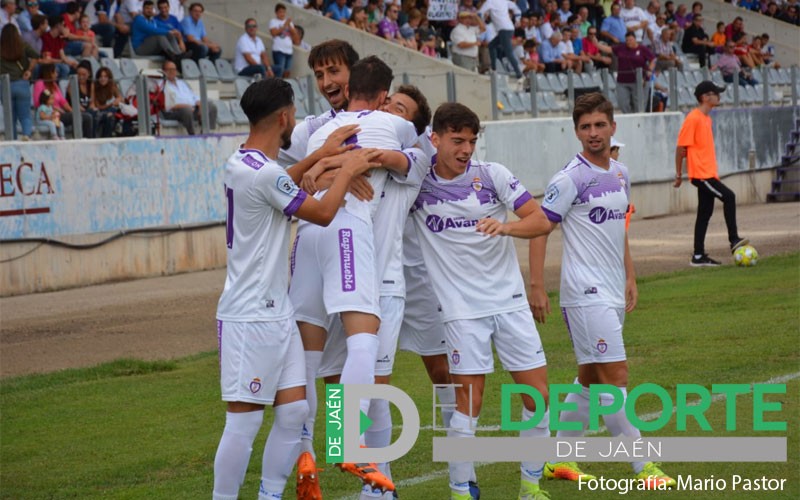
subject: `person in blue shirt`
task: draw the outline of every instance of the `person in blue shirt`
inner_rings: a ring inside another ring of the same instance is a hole
[[[184,40],[189,51],[192,51],[192,58],[197,61],[203,58],[208,58],[213,61],[217,60],[221,55],[221,47],[217,44],[208,38],[206,30],[202,18],[204,11],[204,6],[200,3],[194,2],[189,7],[189,15],[184,17],[181,23],[183,30]]]
[[[169,0],[157,0],[157,8],[159,13],[156,17],[156,22],[171,30],[177,30],[181,35],[176,39],[182,53],[186,52],[187,50],[184,40],[184,36],[182,26],[180,22],[175,16],[170,14],[170,7]]]
[[[182,36],[179,30],[169,28],[155,19],[155,8],[152,0],[146,0],[142,7],[142,14],[134,18],[131,29],[131,41],[136,55],[162,55],[178,64],[183,57],[190,55],[181,50]]]
[[[330,4],[326,10],[325,17],[328,17],[336,21],[347,23],[349,20],[351,14],[351,10],[346,4],[346,0],[336,0],[335,2]]]
[[[611,15],[604,19],[601,28],[601,38],[611,44],[618,44],[624,41],[627,30],[624,22],[620,16],[620,5],[616,3],[611,6]]]

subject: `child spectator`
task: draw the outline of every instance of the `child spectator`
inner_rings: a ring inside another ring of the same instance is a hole
[[[721,52],[726,42],[725,26],[724,22],[719,22],[717,23],[715,32],[712,36],[711,40],[714,46],[718,52]]]
[[[527,73],[534,70],[537,73],[543,73],[545,69],[545,65],[540,62],[538,51],[538,43],[535,38],[524,41],[523,48],[525,52],[522,61],[524,68],[524,72]]]
[[[308,51],[312,49],[311,45],[304,41],[305,31],[303,27],[299,25],[296,25],[295,28],[298,34],[299,42],[296,44],[302,49]]]
[[[72,107],[65,98],[58,85],[56,67],[52,64],[44,64],[40,70],[40,79],[35,82],[33,89],[33,103],[41,102],[41,94],[46,90],[52,94],[54,99],[52,107],[61,113],[61,119],[66,126],[73,126],[73,120]],[[92,116],[88,113],[81,113],[82,126],[82,130],[87,133],[91,130],[92,124]]]
[[[37,117],[39,124],[47,126],[49,130],[51,139],[65,139],[64,126],[60,119],[61,115],[59,111],[54,109],[55,96],[49,91],[45,89],[40,93],[40,104],[37,110]]]
[[[91,24],[89,16],[83,13],[80,18],[79,25],[76,29],[76,34],[86,39],[89,46],[89,55],[97,59],[100,55],[99,47],[96,40],[96,36],[94,32],[91,28]]]
[[[277,77],[289,78],[293,52],[293,47],[294,39],[299,38],[291,18],[286,16],[287,8],[283,3],[277,3],[274,10],[276,17],[270,20],[269,27],[270,33],[273,37],[272,51],[273,61],[273,71]]]
[[[438,54],[436,50],[436,37],[428,32],[420,42],[420,47],[419,51],[426,55],[434,58],[438,58]]]

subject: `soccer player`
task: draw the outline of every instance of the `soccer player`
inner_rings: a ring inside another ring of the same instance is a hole
[[[466,106],[456,103],[445,103],[438,108],[433,119],[431,140],[437,150],[436,161],[423,182],[412,215],[435,294],[441,307],[452,380],[456,385],[456,410],[450,419],[448,437],[474,438],[481,407],[485,375],[493,371],[492,341],[503,365],[516,383],[534,386],[547,400],[546,361],[542,345],[527,303],[524,285],[512,239],[503,236],[531,238],[549,232],[550,225],[534,199],[503,164],[471,161],[480,127],[479,117]],[[519,499],[534,500],[549,498],[539,487],[543,462],[522,462]],[[469,485],[472,468],[471,462],[450,462],[451,500],[472,500]],[[547,409],[540,407],[541,423],[532,429],[520,432],[525,437],[549,437]],[[523,395],[522,422],[533,418],[536,408],[532,398]],[[507,223],[507,210],[512,210],[521,220]]]
[[[699,105],[686,116],[678,137],[675,158],[676,178],[673,186],[678,189],[682,183],[682,173],[683,159],[687,158],[687,168],[690,181],[697,189],[698,201],[697,214],[694,231],[694,253],[689,265],[696,267],[707,266],[719,266],[720,262],[708,256],[704,247],[704,242],[709,220],[713,214],[715,197],[722,201],[730,248],[732,253],[738,248],[749,243],[748,239],[739,237],[737,229],[736,216],[735,193],[719,180],[710,113],[720,102],[720,93],[725,91],[725,87],[717,87],[713,82],[703,81],[695,88],[695,96]]]
[[[374,371],[378,345],[377,333],[380,323],[380,308],[372,222],[380,200],[380,195],[367,202],[349,194],[331,226],[322,231],[308,223],[299,225],[294,252],[295,264],[290,296],[296,309],[296,316],[306,351],[322,351],[331,315],[339,315],[346,335],[347,355],[341,374],[341,383],[374,384]],[[391,69],[377,57],[372,56],[359,61],[352,67],[348,85],[349,99],[347,111],[340,112],[311,136],[308,145],[308,155],[313,154],[337,128],[346,125],[357,125],[360,131],[345,141],[358,147],[375,147],[382,151],[376,160],[385,168],[372,170],[369,182],[374,193],[382,193],[389,175],[386,168],[401,175],[407,175],[410,161],[403,151],[416,145],[417,135],[412,124],[404,119],[376,110],[385,102],[393,76]],[[357,475],[368,484],[373,482],[384,490],[394,490],[393,484],[381,472],[368,479],[364,469],[350,464],[341,464],[342,468]],[[362,410],[367,414],[369,401],[362,401]],[[316,373],[316,366],[307,366],[309,373]],[[320,360],[307,357],[309,365]]]
[[[561,222],[563,233],[563,255],[560,294],[562,311],[578,363],[578,376],[575,382],[584,386],[581,394],[569,393],[565,401],[577,405],[577,411],[560,413],[559,422],[581,422],[581,431],[558,431],[558,437],[582,437],[589,419],[589,384],[609,384],[619,387],[623,395],[627,394],[628,370],[622,332],[625,313],[635,310],[638,294],[634,270],[625,229],[625,216],[629,202],[629,182],[627,167],[610,158],[610,145],[616,126],[613,116],[613,106],[601,93],[589,93],[577,99],[573,113],[575,132],[584,149],[552,178],[546,190],[542,207],[553,229]],[[543,280],[547,235],[532,240],[530,245],[531,303],[535,320],[544,323],[550,307]],[[632,466],[637,478],[647,481],[648,488],[655,489],[660,485],[675,486],[675,481],[664,473],[653,462],[633,462]],[[603,417],[612,436],[640,437],[639,430],[632,425],[622,407],[618,412]],[[582,472],[574,462],[546,463],[545,477],[574,480],[594,478]],[[607,406],[613,404],[613,396],[601,393],[600,404]]]
[[[274,406],[275,419],[264,449],[259,499],[280,499],[299,450],[301,429],[308,412],[305,396],[305,368],[301,342],[293,317],[293,309],[287,293],[287,266],[291,215],[316,224],[328,224],[335,217],[351,179],[377,164],[370,161],[378,155],[373,149],[349,153],[331,189],[319,200],[307,196],[275,161],[280,147],[288,144],[295,121],[292,89],[284,80],[268,79],[252,84],[242,97],[241,105],[251,125],[247,141],[229,159],[225,168],[225,191],[228,205],[226,239],[227,243],[227,278],[217,309],[217,327],[219,343],[222,399],[227,402],[226,423],[215,458],[213,499],[218,500],[236,499],[249,462],[253,441],[262,423],[265,405]]]

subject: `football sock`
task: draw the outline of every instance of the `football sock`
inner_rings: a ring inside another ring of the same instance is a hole
[[[447,432],[448,437],[465,438],[474,438],[477,427],[478,417],[471,418],[458,411],[455,411],[450,421],[450,428]],[[450,486],[452,490],[461,492],[469,490],[469,481],[471,481],[473,462],[449,462],[449,468]]]
[[[316,387],[316,377],[323,355],[323,351],[305,351],[306,371],[306,399],[308,403],[309,411],[303,427],[301,438],[302,451],[308,451],[316,458],[313,448],[313,437],[315,421],[318,407],[318,403]]]
[[[261,488],[259,494],[260,499],[264,493],[266,499],[278,498],[282,495],[288,478],[300,453],[300,438],[303,424],[306,419],[308,411],[308,405],[306,400],[300,400],[274,407],[275,418],[265,445],[262,464]]]
[[[588,424],[589,418],[589,388],[583,385],[581,394],[573,393],[568,393],[565,399],[565,403],[572,403],[577,404],[577,411],[561,411],[559,415],[559,422],[580,422],[582,426],[580,431],[564,430],[559,430],[556,437],[580,437],[584,436],[585,430]],[[579,384],[577,377],[573,383]]]
[[[246,472],[252,450],[252,444],[262,424],[264,411],[259,411],[240,413],[227,412],[225,427],[216,453],[214,465],[214,485],[213,496],[214,500],[236,499]]]
[[[455,388],[451,385],[444,387],[437,387],[435,391],[440,404],[454,405],[456,400],[455,393]],[[455,406],[444,407],[443,405],[440,409],[442,418],[443,428],[448,428],[450,423],[451,418],[455,410]]]
[[[522,478],[533,482],[538,483],[541,478],[543,473],[544,461],[523,461],[521,464],[521,470]],[[550,437],[549,420],[549,410],[546,410],[541,421],[533,428],[520,431],[520,437],[528,437],[545,438]],[[534,416],[534,412],[529,410],[523,406],[522,415],[522,421],[528,421]]]
[[[340,382],[343,384],[374,384],[374,374],[375,362],[379,345],[377,335],[368,333],[357,333],[346,338],[347,350],[347,356],[341,373]],[[368,415],[370,402],[368,399],[360,400],[360,408],[363,413]]]
[[[389,446],[391,444],[392,430],[392,421],[389,403],[387,400],[379,399],[371,399],[368,416],[373,422],[364,434],[365,443],[368,448],[380,448]],[[379,463],[377,467],[389,478],[391,478],[388,465],[387,463]]]
[[[624,387],[619,387],[623,397],[623,405],[617,413],[603,415],[604,421],[611,435],[615,437],[622,436],[633,438],[637,438],[641,437],[640,431],[630,423],[625,413],[625,400],[627,397],[627,389]],[[600,400],[602,406],[609,406],[613,404],[613,395],[606,393],[600,393]],[[645,462],[631,462],[634,472],[638,474],[644,468]]]

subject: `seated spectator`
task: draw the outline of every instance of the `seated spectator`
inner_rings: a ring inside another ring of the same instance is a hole
[[[65,139],[64,125],[61,121],[61,113],[54,108],[55,97],[49,90],[43,90],[40,95],[40,101],[36,111],[37,125],[44,125],[48,127],[50,137],[53,139]]]
[[[530,15],[530,23],[535,38],[540,45],[549,40],[553,33],[551,25],[547,22],[544,19],[541,15],[535,13]],[[527,32],[526,37],[527,39]]]
[[[263,78],[274,76],[263,42],[257,35],[258,26],[255,20],[251,18],[245,21],[245,33],[237,40],[234,62],[234,68],[240,76],[252,76],[258,74]]]
[[[714,44],[710,40],[703,28],[703,18],[700,14],[693,18],[691,25],[685,29],[682,44],[682,51],[687,54],[694,54],[698,56],[699,62],[701,67],[705,67],[708,55],[715,53]]]
[[[669,0],[664,4],[665,10],[664,14],[666,19],[666,23],[671,26],[672,26],[674,30],[677,26],[677,22],[675,18],[676,14],[675,5],[672,0]]]
[[[399,12],[399,7],[393,3],[386,6],[384,18],[378,23],[378,30],[377,35],[388,40],[406,47],[416,50],[416,40],[405,40],[400,33],[400,29],[397,23],[397,20]]]
[[[306,4],[304,8],[312,13],[319,15],[324,15],[324,0],[309,0]]]
[[[434,58],[438,58],[439,56],[436,48],[436,44],[437,40],[435,35],[429,33],[420,38],[420,46],[419,51],[425,55]]]
[[[663,14],[659,14],[660,8],[660,4],[658,0],[651,0],[644,12],[648,22],[647,29],[649,32],[647,38],[651,42],[659,37],[665,24],[665,17]],[[661,18],[661,22],[659,24],[659,17]]]
[[[595,68],[610,68],[613,62],[613,49],[598,39],[597,34],[598,32],[596,27],[590,27],[587,32],[587,36],[582,41],[582,52],[588,56]]]
[[[16,13],[17,5],[15,0],[0,0],[0,30],[7,24],[13,24],[19,32],[21,29],[18,21],[18,17]]]
[[[115,30],[114,51],[115,58],[119,58],[124,50],[130,38],[132,26],[134,18],[140,15],[143,10],[143,0],[118,0],[118,8],[113,17]],[[113,10],[108,11],[113,13]]]
[[[40,15],[34,15],[31,21],[31,25],[32,29],[21,34],[23,41],[26,43],[38,53],[41,53],[42,47],[42,43],[41,36],[49,30],[49,27],[46,16]]]
[[[567,60],[562,56],[560,43],[562,38],[560,31],[554,31],[549,40],[541,45],[540,58],[541,62],[545,65],[545,72],[550,73],[565,72],[570,66]]]
[[[273,70],[276,76],[284,78],[289,78],[293,52],[294,39],[298,38],[298,34],[292,22],[291,18],[286,16],[286,6],[278,2],[275,7],[275,18],[271,19],[269,26],[270,33],[273,37],[272,52],[274,66]]]
[[[117,120],[116,114],[122,101],[122,96],[114,80],[111,70],[105,67],[100,67],[96,73],[94,84],[93,107],[96,111],[95,117],[96,123],[96,135],[100,137],[111,137],[115,128]]]
[[[761,36],[761,54],[765,64],[770,65],[778,69],[781,66],[774,59],[775,50],[773,45],[769,44],[770,37],[768,33],[763,33]]]
[[[589,18],[589,10],[586,6],[582,6],[578,9],[577,16],[578,18],[576,22],[580,31],[581,36],[580,37],[581,39],[586,37],[589,28],[593,25]]]
[[[410,11],[406,17],[406,21],[400,26],[400,34],[404,40],[408,41],[412,40],[416,40],[417,34],[423,19],[423,13],[418,9],[415,8]],[[400,25],[399,18],[396,24]]]
[[[687,11],[686,5],[680,4],[677,9],[674,17],[675,21],[679,28],[683,30],[687,28],[691,24],[691,20]]]
[[[61,120],[67,128],[73,126],[73,120],[72,107],[63,95],[58,84],[56,69],[54,65],[50,64],[44,64],[40,71],[40,79],[35,82],[33,89],[33,102],[40,102],[40,95],[44,90],[48,90],[54,97],[53,108],[61,113]],[[82,128],[85,134],[92,130],[92,116],[88,113],[81,113]]]
[[[767,8],[763,15],[774,18],[779,19],[782,13],[779,9],[777,2],[771,1],[767,4]]]
[[[11,91],[11,104],[6,104],[4,112],[12,114],[12,129],[5,132],[6,138],[11,137],[26,141],[30,139],[33,129],[33,123],[31,111],[32,96],[30,82],[39,54],[23,41],[16,26],[8,22],[0,31],[0,74],[9,75]],[[19,122],[22,131],[22,135],[17,135],[17,122]]]
[[[135,17],[131,29],[131,39],[134,50],[137,55],[150,55],[163,56],[170,60],[179,62],[184,55],[185,51],[181,50],[182,36],[180,30],[168,28],[155,19],[155,7],[152,0],[147,0],[143,3],[142,14]],[[191,55],[187,53],[185,57]]]
[[[740,7],[751,11],[760,12],[761,8],[761,4],[759,0],[739,0],[738,5]]]
[[[353,28],[358,30],[363,31],[374,34],[368,21],[368,16],[366,11],[364,7],[358,6],[354,6],[349,20],[348,25]]]
[[[757,67],[758,64],[751,54],[749,43],[746,35],[743,35],[735,42],[734,53],[741,61],[742,65],[752,70]]]
[[[65,28],[63,35],[67,42],[65,48],[65,53],[69,56],[78,56],[87,57],[89,56],[98,57],[92,54],[96,49],[93,39],[88,37],[79,35],[78,30],[79,19],[81,15],[81,8],[78,2],[71,1],[66,4],[65,10],[62,16]]]
[[[165,110],[161,113],[165,119],[177,120],[186,128],[188,135],[195,135],[195,120],[199,123],[201,119],[201,98],[195,94],[186,82],[177,77],[177,65],[171,61],[165,61],[162,68],[166,76],[165,91]],[[211,129],[216,129],[217,109],[213,102],[208,101],[209,124]]]
[[[157,0],[157,7],[158,13],[155,17],[156,23],[174,33],[179,33],[179,35],[175,35],[175,39],[178,45],[181,54],[189,52],[188,51],[184,41],[184,36],[182,24],[178,21],[177,17],[170,13],[170,0]]]
[[[653,49],[657,58],[656,63],[656,71],[661,72],[667,71],[670,68],[675,67],[679,70],[682,70],[682,63],[678,57],[673,46],[674,36],[674,31],[669,28],[662,30],[660,37],[656,39],[653,45]]]
[[[538,52],[538,47],[539,45],[535,38],[524,41],[523,47],[524,51],[524,56],[521,61],[524,67],[522,72],[527,73],[532,71],[538,73],[543,73],[545,70],[545,65],[540,62],[540,58]]]
[[[583,66],[585,62],[591,62],[587,56],[575,53],[572,41],[572,28],[567,27],[562,30],[562,40],[560,43],[560,51],[563,57],[568,63],[567,69],[572,69],[575,73],[581,74],[583,70]]]
[[[626,29],[625,23],[620,16],[620,7],[618,3],[614,3],[611,7],[611,15],[604,19],[600,31],[601,39],[612,45],[621,44],[625,37]]]
[[[639,44],[633,32],[627,32],[624,43],[613,47],[612,49],[617,58],[618,71],[617,76],[617,97],[620,108],[623,113],[634,113],[644,108],[639,106],[645,103],[639,103],[639,96],[636,83],[636,70],[641,67],[643,74],[643,85],[647,82],[655,66],[655,57],[647,47]]]
[[[475,13],[467,11],[461,11],[458,15],[458,24],[452,31],[450,35],[451,47],[451,55],[453,63],[457,66],[473,71],[477,70],[478,62],[479,48],[482,44],[479,40],[479,35],[485,31],[486,27],[482,19]]]
[[[778,17],[780,20],[791,24],[796,26],[800,25],[800,15],[798,15],[798,5],[788,5],[784,11]]]
[[[202,18],[204,11],[204,6],[200,3],[194,2],[189,7],[189,15],[184,17],[181,23],[187,49],[192,52],[192,57],[196,62],[203,58],[208,58],[213,61],[219,58],[222,52],[220,46],[208,37]]]
[[[766,63],[762,55],[762,40],[760,36],[754,36],[752,41],[748,48],[748,54],[751,58],[755,65],[755,67],[760,67]]]
[[[66,78],[70,72],[70,68],[75,69],[78,65],[77,61],[67,56],[65,52],[66,40],[64,36],[66,29],[64,25],[64,21],[61,16],[56,15],[48,17],[49,31],[41,34],[42,48],[42,59],[55,62],[57,71],[60,78]]]
[[[570,0],[561,0],[561,7],[556,13],[559,17],[562,25],[566,25],[569,19],[573,14],[570,8]]]
[[[312,50],[312,46],[304,40],[305,32],[304,28],[300,25],[296,25],[295,28],[298,34],[299,41],[300,42],[296,44],[302,49],[308,51]]]
[[[22,34],[33,30],[31,19],[35,15],[43,15],[42,11],[39,10],[39,5],[37,0],[28,0],[25,4],[25,10],[18,15],[17,20],[20,30]]]
[[[326,11],[325,16],[330,18],[333,20],[338,21],[343,23],[347,23],[349,19],[351,14],[351,10],[346,4],[346,0],[335,0],[335,2],[331,2]]]
[[[80,62],[76,72],[78,85],[77,84],[78,101],[73,100],[72,95],[72,86],[68,86],[67,97],[72,107],[79,107],[82,113],[88,113],[92,118],[91,128],[83,130],[83,136],[87,138],[94,138],[96,135],[96,129],[98,118],[97,111],[93,104],[94,90],[92,79],[92,70],[90,62],[85,60]]]
[[[727,39],[725,31],[725,26],[724,22],[717,22],[715,33],[712,35],[711,40],[715,49],[719,52],[723,50]]]
[[[374,33],[377,33],[377,29],[378,23],[384,18],[383,13],[385,9],[383,0],[367,0],[366,10],[368,15],[368,21],[370,25],[374,26]]]
[[[79,25],[76,31],[77,35],[84,38],[86,41],[84,44],[84,52],[83,57],[91,56],[98,60],[101,55],[95,34],[91,29],[89,16],[83,14],[80,18]],[[88,46],[88,55],[86,52]]]
[[[696,1],[692,3],[692,5],[690,14],[686,17],[691,21],[697,16],[701,16],[704,8],[702,2]]]
[[[727,41],[723,52],[718,58],[716,64],[710,69],[713,70],[719,69],[722,74],[724,82],[733,83],[735,75],[737,77],[738,84],[742,86],[748,85],[754,85],[758,82],[748,73],[743,70],[739,59],[734,52],[735,44],[731,41]]]
[[[726,40],[732,41],[738,43],[741,38],[745,36],[743,21],[742,17],[736,17],[730,24],[726,26],[725,30]]]
[[[89,16],[90,20],[91,29],[100,39],[102,46],[113,46],[116,30],[112,14],[119,8],[119,4],[114,0],[100,0],[96,1],[90,1],[83,12]]]

